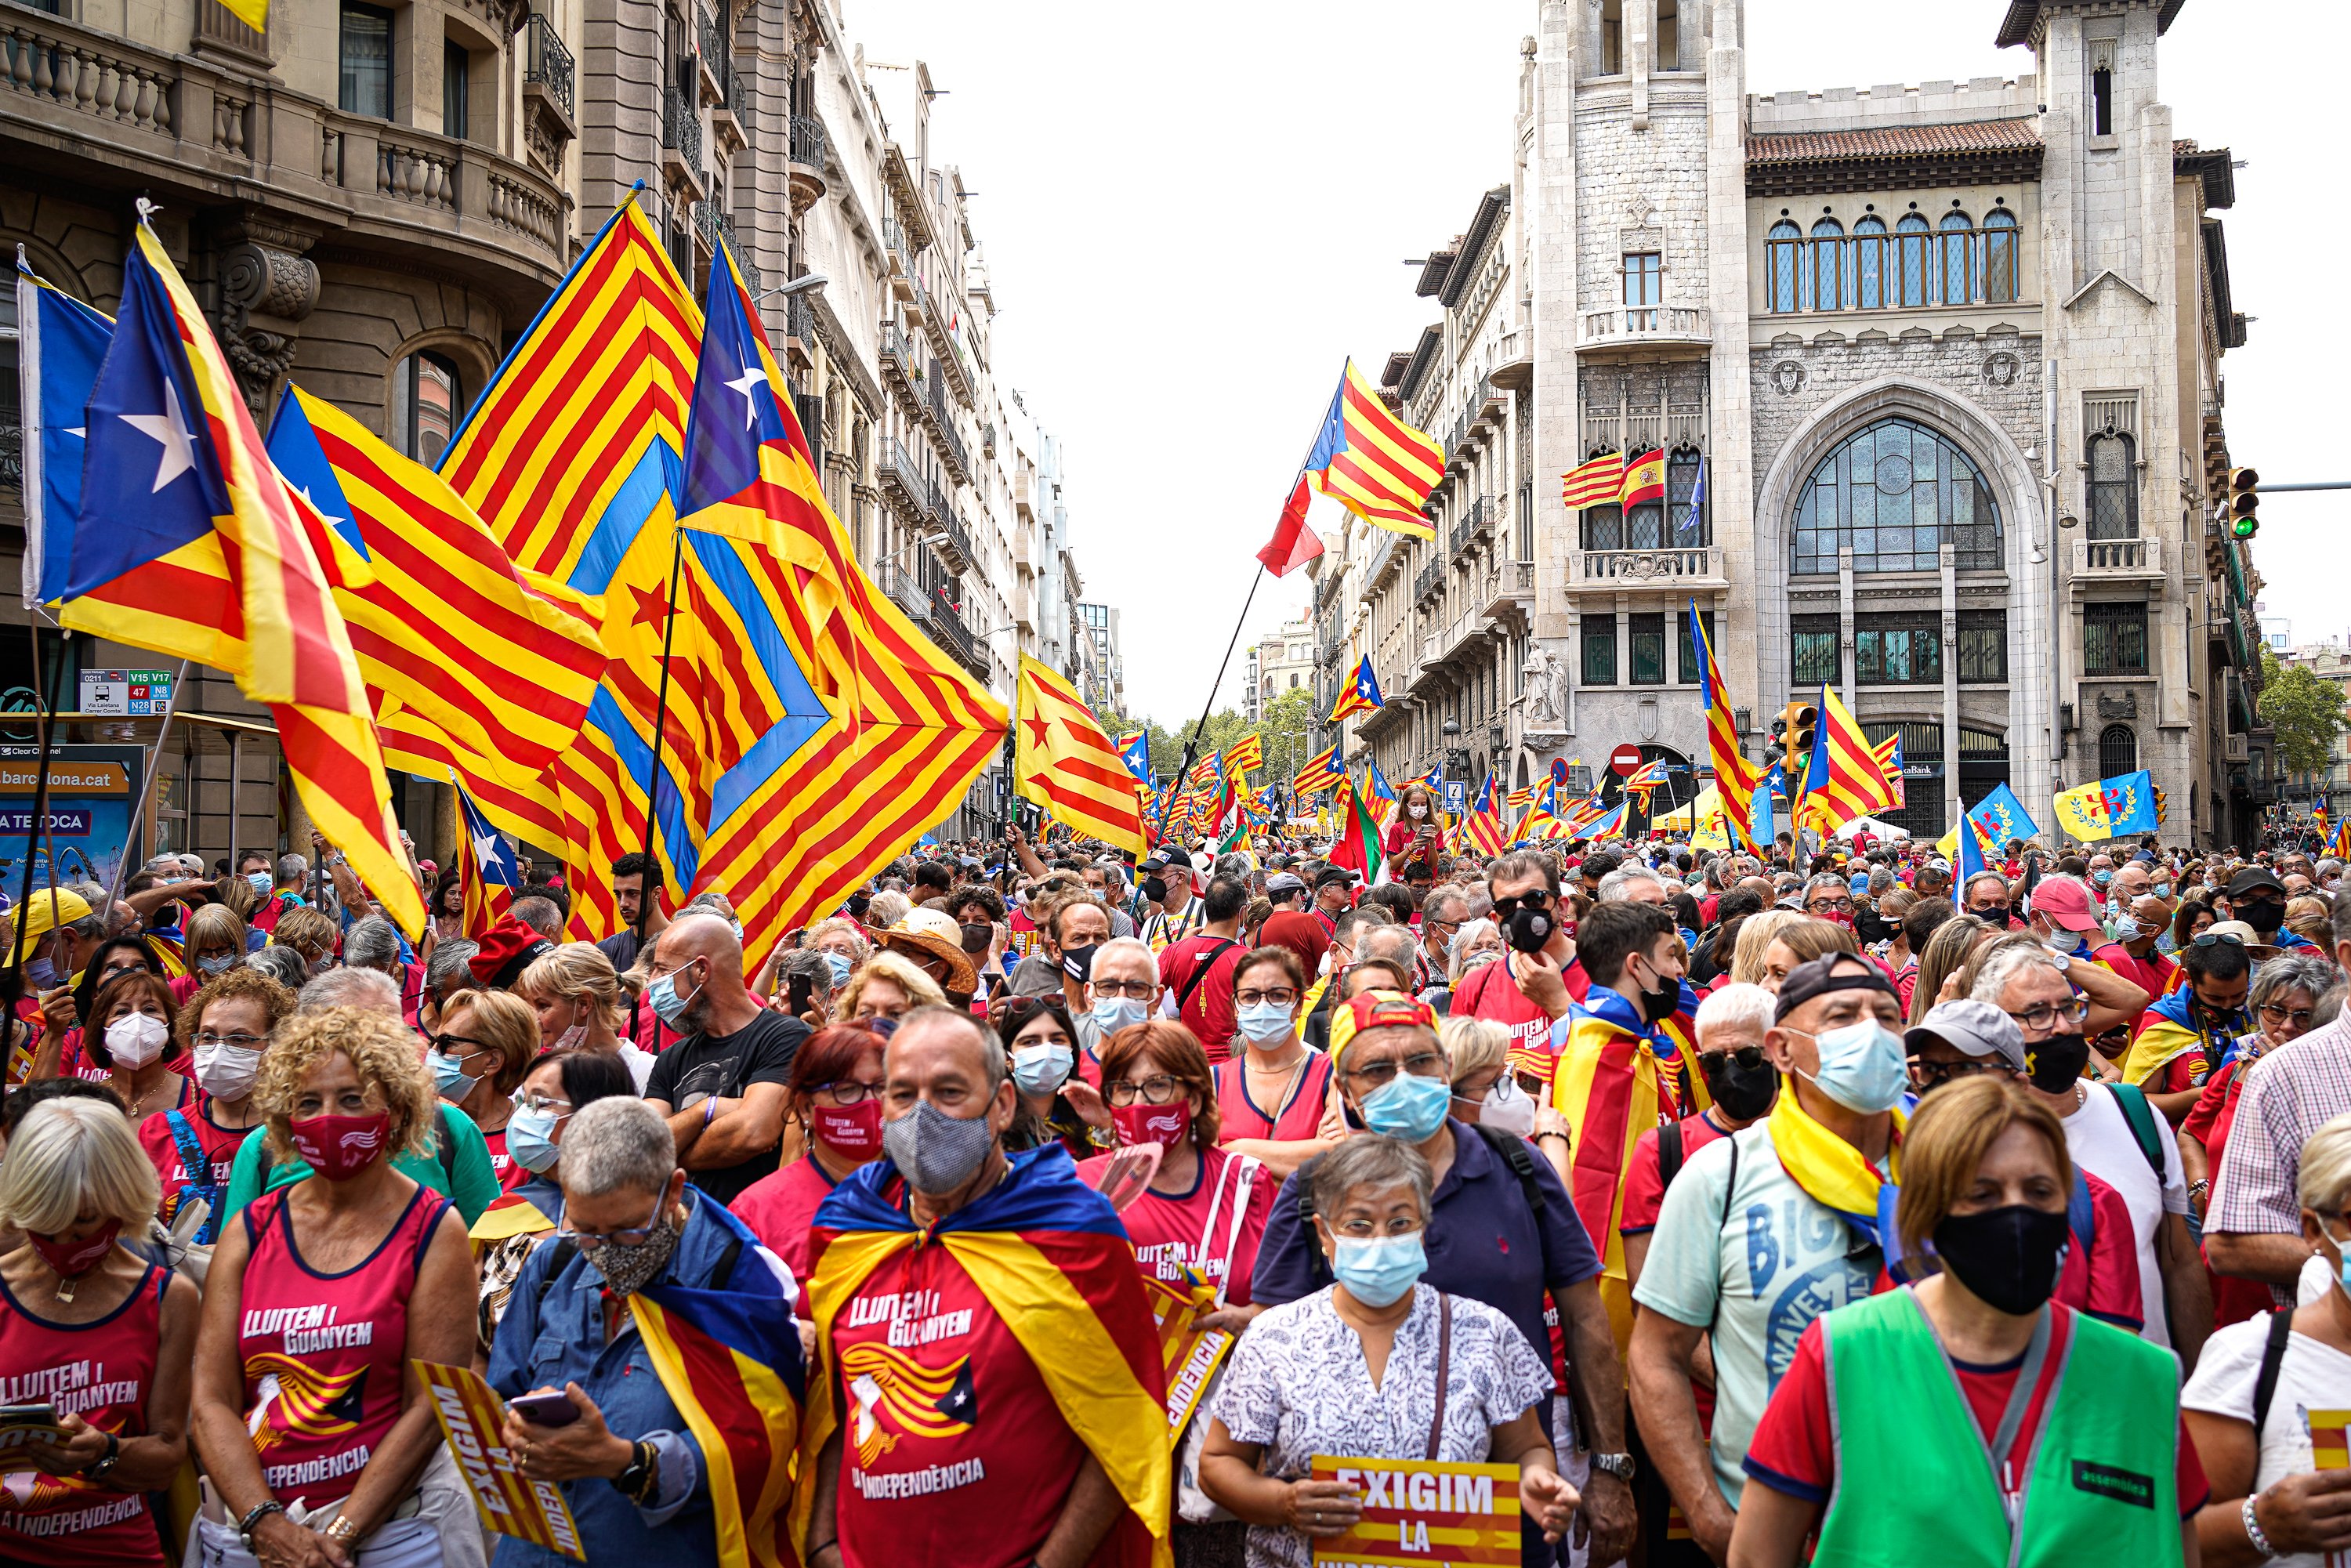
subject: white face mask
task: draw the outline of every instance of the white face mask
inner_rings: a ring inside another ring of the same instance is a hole
[[[1520,1089],[1509,1073],[1496,1080],[1479,1108],[1479,1124],[1522,1138],[1531,1135],[1536,1120],[1536,1105],[1532,1097]]]
[[[194,1054],[193,1071],[201,1089],[216,1100],[236,1102],[247,1096],[256,1080],[262,1053],[258,1048],[241,1048],[225,1045],[198,1048]]]
[[[1409,808],[1409,816],[1416,821],[1425,819],[1427,814],[1427,808],[1424,805],[1416,804]]]
[[[150,1014],[135,1013],[116,1019],[107,1026],[105,1033],[107,1051],[117,1064],[134,1071],[145,1067],[158,1059],[170,1032],[163,1019]]]

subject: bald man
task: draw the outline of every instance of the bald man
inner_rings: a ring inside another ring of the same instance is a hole
[[[667,1119],[677,1143],[678,1158],[698,1189],[727,1204],[753,1182],[777,1169],[786,1115],[786,1088],[794,1055],[809,1030],[799,1019],[763,1007],[746,986],[743,952],[728,920],[703,909],[683,915],[654,938],[645,999],[667,1027],[683,1036],[657,1057],[645,1087],[645,1101]]]

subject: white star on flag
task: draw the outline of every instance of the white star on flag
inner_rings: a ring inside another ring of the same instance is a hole
[[[766,387],[767,380],[764,365],[747,364],[741,377],[723,384],[743,395],[746,401],[745,425],[746,430],[754,428],[757,422],[758,392]]]
[[[177,394],[176,382],[166,376],[164,382],[165,412],[156,415],[121,415],[125,423],[160,444],[162,448],[150,494],[159,493],[181,475],[192,471],[194,465],[193,432],[188,428]]]

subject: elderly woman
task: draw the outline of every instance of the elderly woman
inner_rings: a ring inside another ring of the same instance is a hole
[[[400,1563],[479,1561],[479,1530],[411,1360],[463,1364],[468,1355],[474,1271],[462,1221],[446,1200],[402,1172],[391,1156],[426,1149],[437,1104],[411,1034],[396,1019],[350,1009],[289,1019],[264,1059],[255,1095],[277,1158],[305,1160],[313,1177],[261,1196],[225,1228],[211,1265],[195,1357],[193,1437],[208,1479],[206,1506],[196,1525],[206,1564],[335,1564],[370,1548]]]
[[[169,1225],[185,1202],[201,1199],[211,1213],[192,1239],[200,1243],[212,1243],[222,1230],[223,1199],[239,1148],[263,1119],[252,1095],[273,1030],[295,1010],[295,995],[256,970],[241,966],[213,977],[180,1009],[177,1025],[180,1047],[189,1055],[198,1095],[194,1105],[154,1112],[139,1124],[138,1138],[162,1181],[161,1218]]]
[[[2199,1215],[2211,1180],[2217,1176],[2233,1123],[2245,1074],[2253,1061],[2301,1037],[2312,1028],[2314,1012],[2329,988],[2342,982],[2342,972],[2322,956],[2298,953],[2270,959],[2253,975],[2247,1007],[2255,1030],[2240,1036],[2206,1080],[2181,1126],[2182,1168]],[[2265,1295],[2257,1284],[2222,1304],[2221,1322],[2231,1322],[2243,1313],[2233,1309],[2264,1310]],[[2221,1280],[2223,1296],[2231,1296],[2231,1276],[2215,1276]]]
[[[2194,1448],[2180,1430],[2176,1364],[2167,1350],[2051,1300],[2067,1242],[2073,1172],[2064,1124],[2025,1085],[1987,1075],[1949,1084],[1923,1099],[1904,1136],[1896,1241],[1915,1284],[1836,1309],[1805,1326],[1742,1461],[1750,1477],[1729,1547],[1729,1568],[1794,1568],[1816,1531],[1820,1563],[1876,1563],[1918,1561],[1921,1526],[1931,1521],[1937,1564],[2083,1562],[2173,1565],[2192,1559],[2196,1513],[2208,1493]]]
[[[11,1505],[0,1511],[0,1559],[160,1565],[164,1562],[146,1494],[166,1490],[185,1460],[189,1371],[200,1308],[196,1287],[120,1243],[119,1233],[143,1234],[159,1198],[153,1174],[113,1105],[78,1096],[36,1106],[14,1130],[0,1174],[0,1226],[22,1237],[0,1260],[0,1368],[26,1391],[19,1400],[51,1406],[55,1428],[8,1445]],[[76,1378],[73,1368],[103,1372]]]
[[[1247,1523],[1249,1568],[1305,1568],[1316,1542],[1343,1537],[1361,1518],[1364,1503],[1350,1482],[1309,1479],[1313,1456],[1518,1464],[1522,1514],[1552,1542],[1563,1536],[1582,1500],[1560,1475],[1540,1414],[1552,1389],[1549,1363],[1507,1315],[1470,1297],[1451,1295],[1424,1282],[1433,1184],[1429,1163],[1404,1141],[1369,1134],[1349,1139],[1317,1161],[1312,1176],[1316,1244],[1336,1279],[1327,1288],[1263,1312],[1238,1343],[1214,1406],[1198,1472],[1203,1491]]]
[[[540,1050],[550,1051],[577,1050],[616,1056],[627,1069],[641,1095],[655,1059],[616,1033],[623,1017],[619,977],[610,957],[591,943],[565,943],[543,954],[522,972],[515,991],[536,1009]]]
[[[2211,1500],[2196,1518],[2204,1563],[2230,1567],[2271,1562],[2294,1568],[2323,1568],[2351,1548],[2351,1514],[2344,1511],[2345,1472],[2317,1464],[2308,1412],[2351,1408],[2351,1295],[2346,1295],[2345,1255],[2351,1250],[2351,1115],[2332,1119],[2307,1138],[2299,1152],[2296,1198],[2314,1267],[2304,1276],[2304,1304],[2220,1327],[2208,1340],[2181,1395],[2186,1425],[2211,1488]],[[2324,1284],[2314,1299],[2309,1279],[2322,1272]]]
[[[789,1120],[799,1128],[806,1155],[749,1186],[728,1207],[789,1267],[802,1287],[801,1316],[809,1316],[804,1289],[810,1277],[810,1225],[817,1208],[833,1187],[852,1172],[880,1156],[884,1040],[882,1035],[857,1025],[832,1025],[809,1037],[796,1050],[787,1090]]]
[[[512,1162],[507,1145],[507,1126],[515,1108],[512,1096],[540,1050],[540,1024],[531,1004],[510,993],[498,991],[466,992],[444,1010],[442,1029],[424,1058],[438,1093],[478,1128],[488,1152],[491,1168],[502,1188],[518,1186],[525,1173]]]
[[[838,993],[850,983],[851,977],[872,955],[872,945],[856,921],[840,915],[815,922],[801,936],[804,947],[825,956],[832,972],[834,992]]]
[[[1468,922],[1455,934],[1447,948],[1447,985],[1456,988],[1471,970],[1499,958],[1504,951],[1504,941],[1499,928],[1491,918],[1481,917]]]
[[[845,1021],[861,1024],[885,1019],[890,1028],[916,1007],[944,1005],[946,998],[935,980],[911,960],[894,952],[877,951],[857,971],[837,1000],[834,1016]]]
[[[1510,1070],[1509,1052],[1513,1035],[1508,1027],[1486,1019],[1447,1019],[1439,1028],[1439,1039],[1449,1059],[1453,1090],[1450,1114],[1466,1124],[1489,1127],[1523,1138],[1534,1138],[1541,1109],[1531,1095],[1520,1088]]]
[[[564,1215],[561,1192],[553,1174],[566,1126],[578,1111],[600,1099],[636,1094],[628,1071],[615,1056],[581,1050],[566,1050],[541,1056],[534,1061],[514,1097],[514,1113],[505,1130],[514,1168],[523,1173],[504,1201],[496,1204],[469,1227],[469,1238],[480,1253],[479,1349],[486,1355],[516,1277],[535,1248],[556,1230]]]
[[[318,909],[301,906],[286,910],[271,935],[271,945],[290,949],[301,956],[312,977],[332,966],[340,934],[333,919]]]
[[[599,1562],[714,1566],[720,1561],[709,1466],[635,1324],[626,1299],[657,1285],[774,1297],[792,1289],[788,1270],[727,1208],[688,1186],[666,1121],[641,1099],[613,1097],[597,1101],[570,1118],[558,1166],[566,1221],[556,1243],[535,1251],[516,1281],[489,1358],[489,1382],[510,1401],[530,1394],[562,1397],[573,1412],[559,1424],[541,1423],[511,1406],[503,1438],[528,1477],[557,1484]],[[504,1537],[496,1551],[499,1568],[557,1568],[568,1560],[552,1552]],[[797,1342],[776,1367],[798,1393]]]
[[[1232,973],[1236,1036],[1244,1047],[1213,1068],[1221,1140],[1229,1150],[1259,1160],[1279,1179],[1329,1145],[1319,1131],[1330,1092],[1331,1061],[1327,1054],[1308,1049],[1298,1035],[1304,1010],[1304,972],[1294,951],[1287,946],[1266,946],[1247,953]]]

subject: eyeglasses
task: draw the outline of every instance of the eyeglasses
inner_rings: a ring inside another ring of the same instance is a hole
[[[666,1198],[657,1198],[653,1214],[644,1226],[603,1232],[581,1231],[559,1226],[557,1232],[559,1239],[570,1239],[580,1249],[590,1249],[609,1245],[633,1247],[644,1244],[658,1228]]]
[[[1266,1004],[1287,1008],[1294,1004],[1299,997],[1299,991],[1287,988],[1277,988],[1273,989],[1236,991],[1234,999],[1238,1006],[1246,1007]]]
[[[2241,935],[2236,933],[2206,931],[2190,937],[2190,946],[2200,947],[2211,946],[2217,944],[2225,944],[2242,947],[2245,944]]]
[[[217,1049],[223,1047],[249,1050],[260,1047],[266,1042],[266,1037],[245,1032],[224,1034],[216,1031],[201,1030],[193,1034],[193,1043],[202,1049]]]
[[[2264,1004],[2258,1010],[2264,1020],[2279,1022],[2290,1022],[2299,1028],[2307,1028],[2314,1013],[2312,1009],[2288,1009],[2275,1004]]]
[[[1993,1064],[1988,1061],[1970,1061],[1931,1062],[1913,1058],[1908,1063],[1909,1074],[1915,1085],[1923,1092],[1959,1079],[1971,1078],[1992,1069]]]
[[[1184,1092],[1186,1086],[1174,1077],[1162,1074],[1143,1081],[1113,1080],[1104,1086],[1104,1098],[1112,1106],[1123,1107],[1133,1104],[1139,1099],[1149,1104],[1161,1105],[1171,1103]]]
[[[572,1113],[575,1108],[572,1103],[541,1094],[518,1091],[511,1097],[511,1103],[517,1112],[531,1113],[558,1112],[559,1120]]]
[[[1146,1001],[1150,1000],[1159,988],[1156,983],[1152,981],[1119,982],[1096,979],[1090,982],[1096,996],[1102,998],[1121,998]]]
[[[1393,1082],[1400,1070],[1416,1077],[1442,1077],[1446,1075],[1447,1062],[1443,1053],[1431,1051],[1416,1053],[1399,1061],[1386,1061],[1369,1063],[1359,1069],[1349,1070],[1344,1076],[1354,1082],[1374,1090]]]
[[[1817,900],[1808,903],[1806,910],[1814,914],[1854,913],[1855,906],[1854,901],[1849,898]]]
[[[2024,1028],[2037,1031],[2051,1030],[2060,1023],[2077,1023],[2085,1016],[2088,1005],[2083,998],[2074,998],[2061,1003],[2042,1003],[2023,1011],[2008,1011],[2008,1015]]]
[[[861,1103],[870,1099],[880,1099],[885,1088],[881,1083],[868,1084],[849,1080],[811,1086],[810,1096],[828,1095],[836,1105],[845,1106]]]
[[[444,1032],[434,1038],[434,1049],[446,1055],[468,1056],[497,1049],[488,1042]],[[451,1047],[463,1048],[450,1051]]]

